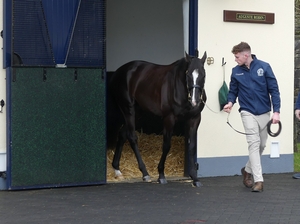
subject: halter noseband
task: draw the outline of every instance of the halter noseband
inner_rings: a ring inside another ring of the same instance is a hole
[[[190,88],[188,85],[187,75],[186,78],[186,82],[187,88],[189,91],[193,89],[193,88],[197,88],[201,90],[201,86],[196,84],[191,86]],[[186,75],[188,74],[188,68],[186,71]]]
[[[201,89],[200,85],[193,85],[187,89],[192,90],[194,88],[196,88]]]
[[[196,88],[200,90],[201,92],[200,97],[200,101],[203,101],[202,96],[203,98],[203,94],[204,88],[201,88],[201,86],[196,84],[193,84],[193,85],[189,87],[188,84],[187,75],[186,77],[186,83],[188,91],[188,101],[191,101],[191,93],[190,93],[192,89]],[[186,74],[188,74],[188,70],[186,70]]]

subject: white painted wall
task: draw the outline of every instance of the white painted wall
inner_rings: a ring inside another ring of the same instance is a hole
[[[232,67],[236,65],[233,54],[231,52],[232,47],[242,41],[248,42],[252,48],[252,52],[260,59],[269,62],[278,80],[281,96],[281,120],[283,127],[281,134],[276,138],[269,137],[264,155],[270,155],[271,142],[278,141],[280,148],[280,154],[293,154],[293,102],[294,80],[294,1],[270,0],[246,0],[242,1],[238,0],[199,0],[199,48],[201,56],[205,50],[209,57],[214,57],[215,61],[214,65],[206,65],[206,89],[208,97],[207,104],[212,110],[219,111],[218,96],[218,91],[222,84],[223,76],[223,72],[221,64],[223,56],[227,64],[225,65],[226,81],[229,84]],[[237,133],[230,128],[226,123],[227,119],[227,113],[222,112],[214,113],[205,107],[202,117],[202,121],[198,130],[198,158],[215,157],[222,157],[241,156],[248,155],[247,145],[245,136]],[[275,24],[271,25],[265,24],[238,23],[230,22],[223,22],[223,10],[266,12],[275,13]],[[230,122],[237,130],[244,131],[238,109],[240,105],[235,105],[229,117]]]
[[[2,171],[6,171],[6,112],[6,108],[4,105],[3,111],[0,115],[0,172]],[[0,46],[1,50],[0,57],[0,101],[3,99],[6,103],[6,73],[4,68],[3,70],[3,40],[0,36]],[[0,16],[0,31],[3,30],[3,16]],[[3,4],[0,4],[0,15],[3,15]]]

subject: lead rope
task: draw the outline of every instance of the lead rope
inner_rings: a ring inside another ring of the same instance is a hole
[[[253,135],[257,133],[247,133],[239,131],[234,128],[233,127],[230,123],[229,121],[229,117],[230,113],[228,113],[227,119],[227,123],[232,129],[238,133],[246,135]]]
[[[210,108],[204,100],[203,102],[202,96],[202,94],[200,99],[203,104],[212,112],[218,114],[219,112],[220,111],[215,111]]]
[[[256,133],[245,133],[237,130],[231,125],[229,121],[229,117],[230,113],[228,113],[227,119],[227,123],[232,129],[238,133],[246,135],[253,135]],[[212,112],[217,114],[220,112],[217,112],[211,109],[206,103],[206,101],[205,103],[201,97],[201,99],[202,103]]]
[[[229,117],[230,113],[228,113],[227,120],[227,122],[226,122],[232,129],[238,133],[246,135],[253,135],[256,133],[245,133],[237,130],[231,125],[229,121]],[[217,114],[220,112],[217,112],[211,109],[206,103],[206,102],[203,101],[201,97],[201,99],[202,103],[212,112]]]
[[[280,134],[282,129],[282,125],[280,121],[278,123],[278,128],[277,132],[273,133],[271,130],[272,120],[272,118],[262,130],[266,128],[267,126],[267,133],[272,137],[276,137]],[[230,113],[228,113],[227,120],[227,124],[235,131],[241,134],[248,135],[253,135],[257,133],[246,133],[239,131],[232,127],[232,126],[229,122],[229,117]]]
[[[270,136],[272,137],[276,137],[280,134],[282,129],[282,125],[280,121],[279,120],[278,126],[279,124],[278,131],[274,133],[271,131],[272,119],[271,119],[263,129],[266,127],[267,127],[267,131]],[[236,130],[230,123],[229,121],[229,117],[230,113],[228,113],[227,120],[227,122],[226,123],[235,131],[240,134],[247,135],[253,135],[257,133],[247,133]],[[212,112],[216,114],[220,113],[219,112],[212,110],[202,98],[203,94],[204,88],[203,88],[200,99],[203,104]]]

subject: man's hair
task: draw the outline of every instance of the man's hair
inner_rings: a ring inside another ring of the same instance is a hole
[[[242,52],[247,51],[251,52],[251,48],[248,43],[244,42],[239,43],[238,45],[236,45],[233,47],[231,52],[234,54],[236,54]]]

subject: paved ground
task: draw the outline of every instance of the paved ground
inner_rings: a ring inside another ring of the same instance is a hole
[[[300,223],[300,179],[292,179],[292,173],[265,175],[265,190],[261,193],[253,193],[242,185],[241,176],[204,178],[201,179],[203,187],[199,188],[192,187],[190,182],[185,180],[171,181],[166,185],[162,185],[155,183],[108,183],[108,185],[65,188],[19,191],[0,191],[0,224],[12,223],[29,224],[66,223],[78,224],[85,223],[91,224],[95,223],[150,224],[168,224],[231,223],[245,224],[250,223],[268,223],[272,224],[279,223]]]

